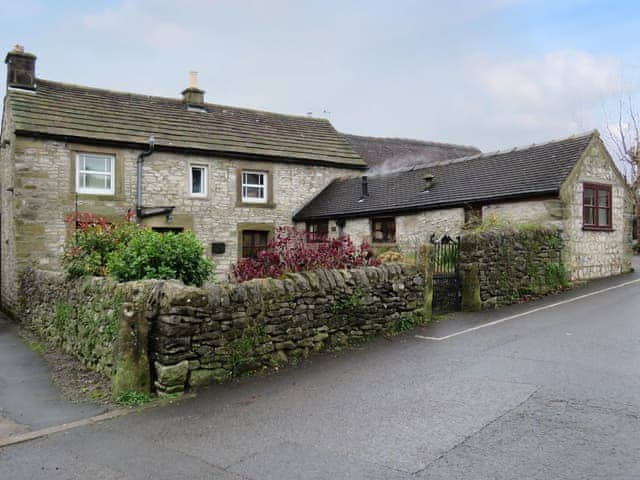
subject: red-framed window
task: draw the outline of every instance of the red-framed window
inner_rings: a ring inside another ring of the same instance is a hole
[[[612,190],[610,185],[606,185],[585,183],[583,186],[583,228],[586,230],[612,230]]]
[[[327,240],[329,232],[329,226],[328,221],[320,221],[316,222],[310,222],[306,224],[308,235],[309,233],[309,240],[312,242],[321,242]]]

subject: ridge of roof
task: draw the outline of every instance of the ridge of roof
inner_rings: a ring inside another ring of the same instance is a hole
[[[482,152],[478,154],[461,157],[454,159],[443,161],[440,165],[483,158],[499,156],[511,153],[525,151],[537,147],[542,147],[575,139],[597,135],[599,136],[599,132],[597,128],[577,134],[569,135],[571,136],[551,140],[544,142],[517,146],[507,149],[491,151],[492,152]]]
[[[404,143],[409,143],[419,145],[445,147],[479,150],[477,147],[465,144],[458,144],[447,142],[441,142],[403,137],[380,137],[374,136],[353,134],[342,132],[337,132],[346,137],[375,141],[382,141]]]
[[[152,99],[171,102],[179,105],[183,105],[183,99],[176,97],[170,97],[158,95],[148,95],[148,94],[90,86],[41,78],[36,78],[36,88],[39,82],[43,82],[46,84],[63,87],[68,87],[124,96],[141,97],[148,99]],[[225,109],[240,110],[253,113],[260,113],[270,115],[317,121],[321,122],[330,123],[328,119],[320,117],[314,117],[306,115],[301,115],[270,111],[257,108],[243,107],[208,102],[204,102],[204,106],[208,106]],[[37,87],[35,92],[37,95]]]

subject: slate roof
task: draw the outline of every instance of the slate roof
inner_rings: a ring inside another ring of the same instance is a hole
[[[429,166],[444,161],[481,153],[479,149],[469,146],[418,140],[401,138],[393,138],[375,137],[346,134],[342,134],[352,147],[364,160],[368,164],[370,173],[385,173],[402,170],[406,170],[412,167],[418,167]]]
[[[370,216],[376,214],[395,213],[442,208],[507,199],[525,198],[558,193],[562,184],[592,139],[599,136],[597,131],[543,144],[501,152],[481,154],[455,160],[431,167],[368,177],[369,196],[360,202],[362,190],[362,177],[335,180],[313,199],[293,217],[297,221],[337,218]],[[432,189],[425,191],[425,174],[432,174],[434,178]]]
[[[366,164],[326,119],[287,115],[205,103],[204,112],[187,110],[183,100],[112,91],[73,85],[38,79],[35,93],[13,89],[8,90],[7,98],[14,116],[16,132],[63,138],[123,143],[146,147],[150,134],[154,135],[157,148],[177,149],[234,154],[241,156],[275,157],[285,161],[365,168]]]

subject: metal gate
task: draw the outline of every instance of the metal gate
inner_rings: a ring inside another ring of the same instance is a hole
[[[453,238],[445,234],[438,242],[432,235],[431,242],[433,244],[434,256],[433,301],[433,305],[434,311],[441,313],[456,311],[460,309],[461,298],[461,294],[459,278],[459,255],[460,237]]]

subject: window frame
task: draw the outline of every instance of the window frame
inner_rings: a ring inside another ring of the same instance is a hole
[[[239,251],[241,259],[246,258],[256,258],[258,252],[266,250],[268,246],[270,238],[270,231],[260,229],[246,228],[241,231],[240,238],[241,242]],[[263,235],[265,236],[265,240],[264,244],[257,245],[254,240],[255,240],[256,234]],[[250,234],[252,239],[252,245],[248,246],[244,245],[245,234]],[[249,249],[253,251],[254,255],[245,256],[245,248]]]
[[[397,226],[396,217],[376,217],[371,219],[371,239],[372,243],[381,244],[395,244],[397,241]],[[388,239],[388,235],[384,231],[384,225],[393,222],[393,240]],[[376,239],[376,230],[375,226],[376,222],[382,222],[383,239]]]
[[[329,220],[325,221],[315,221],[306,223],[306,232],[308,236],[310,243],[320,243],[327,240],[329,237]],[[317,228],[321,225],[326,227],[325,229],[321,229]]]
[[[208,166],[200,164],[189,164],[189,192],[191,197],[198,198],[206,198],[208,195]],[[198,193],[193,191],[193,169],[198,169],[202,170],[202,192]]]
[[[267,204],[269,201],[269,192],[268,188],[269,180],[269,171],[253,170],[246,170],[242,169],[240,175],[241,175],[240,184],[240,197],[242,204]],[[259,198],[245,197],[244,193],[245,187],[258,188],[262,188],[263,192],[263,197]],[[245,175],[262,175],[263,179],[263,184],[253,184],[245,183]]]
[[[116,156],[112,154],[92,152],[76,152],[75,175],[75,183],[76,193],[80,194],[95,195],[105,195],[114,196],[116,191]],[[86,187],[82,187],[80,181],[82,174],[91,174],[105,176],[109,176],[111,179],[111,185],[109,189],[106,188],[102,189]],[[109,172],[100,172],[92,171],[80,168],[82,157],[90,157],[106,159],[110,159],[110,167]]]
[[[613,231],[612,217],[613,205],[612,186],[607,184],[587,183],[583,183],[582,202],[582,216],[583,230],[592,231]],[[589,189],[594,191],[593,204],[586,204],[586,191]],[[606,192],[608,202],[606,207],[600,206],[600,199],[602,190]],[[600,224],[600,210],[604,209],[607,213],[607,224]],[[593,209],[593,215],[594,223],[587,223],[587,209]]]

